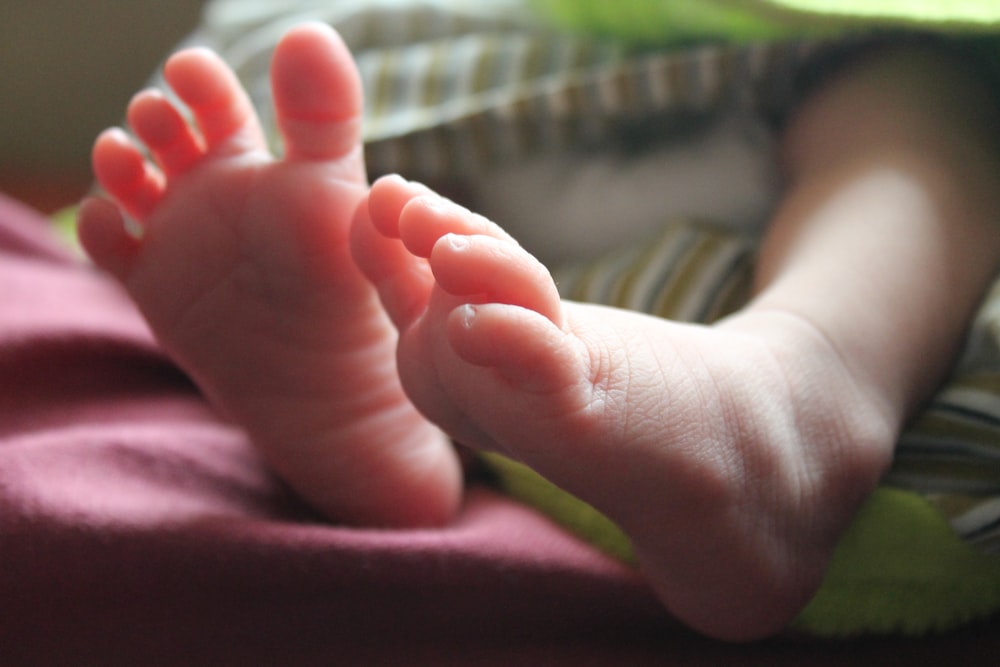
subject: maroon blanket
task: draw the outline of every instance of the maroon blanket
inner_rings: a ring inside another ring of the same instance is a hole
[[[455,525],[436,531],[363,530],[327,524],[299,503],[267,471],[238,430],[213,413],[186,378],[167,362],[122,293],[109,281],[74,258],[51,237],[45,218],[0,196],[0,664],[230,664],[573,665],[714,664],[837,663],[860,652],[876,660],[907,655],[980,656],[988,626],[930,643],[885,641],[817,647],[803,642],[772,642],[749,647],[726,646],[702,640],[676,627],[633,573],[572,538],[535,513],[496,494],[484,484],[472,484],[462,513]]]

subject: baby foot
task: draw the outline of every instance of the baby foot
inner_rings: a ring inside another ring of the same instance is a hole
[[[880,470],[868,445],[892,436],[859,398],[836,355],[804,323],[779,313],[748,313],[713,327],[680,324],[627,311],[561,301],[548,271],[494,224],[395,176],[377,181],[369,194],[367,219],[359,215],[353,234],[354,256],[379,293],[400,334],[398,364],[403,384],[418,408],[461,443],[510,455],[607,514],[631,537],[644,572],[668,608],[690,626],[723,639],[748,639],[776,632],[796,614],[818,586],[837,539]]]
[[[112,199],[91,199],[82,206],[79,222],[80,240],[94,261],[123,283],[167,352],[189,373],[215,406],[243,427],[271,465],[301,496],[334,519],[365,524],[422,525],[446,522],[455,512],[460,494],[460,468],[449,441],[415,411],[400,388],[394,358],[397,334],[380,307],[377,295],[352,262],[348,242],[351,220],[367,188],[360,138],[361,93],[358,76],[345,45],[330,28],[316,24],[292,29],[277,46],[272,67],[272,85],[279,126],[285,140],[285,155],[279,160],[268,153],[256,114],[234,74],[212,53],[199,48],[179,52],[165,64],[164,77],[193,115],[194,128],[161,93],[139,92],[128,108],[129,123],[153,156],[149,162],[120,129],[107,130],[96,142],[92,159],[97,177]],[[138,223],[138,234],[126,230],[123,211]]]

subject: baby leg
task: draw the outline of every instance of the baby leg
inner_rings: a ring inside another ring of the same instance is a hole
[[[680,324],[628,311],[560,301],[548,271],[495,224],[393,176],[375,183],[368,199],[368,219],[360,215],[352,238],[356,260],[375,286],[400,333],[398,364],[404,386],[418,407],[458,441],[514,457],[608,515],[629,534],[646,575],[670,610],[694,628],[725,638],[747,638],[777,631],[800,609],[818,585],[836,539],[860,501],[864,484],[845,480],[854,470],[849,458],[835,471],[827,463],[847,433],[840,416],[865,410],[838,358],[809,328],[766,314],[733,319],[713,327]],[[856,404],[832,406],[831,396]]]

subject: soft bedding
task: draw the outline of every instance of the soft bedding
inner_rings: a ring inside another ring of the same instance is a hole
[[[69,254],[42,216],[6,198],[0,200],[0,664],[441,664],[440,660],[483,657],[486,664],[502,664],[519,656],[601,654],[643,655],[673,626],[635,574],[563,533],[537,514],[483,486],[474,486],[457,523],[440,531],[357,530],[326,523],[293,499],[267,470],[242,435],[218,416],[159,352],[136,312],[114,284]]]
[[[539,513],[497,492],[485,481],[474,481],[457,522],[443,530],[390,531],[333,526],[301,506],[270,474],[242,436],[210,410],[190,384],[161,354],[119,288],[68,253],[43,216],[0,194],[0,665],[680,665],[921,664],[987,664],[1000,648],[995,622],[973,624],[962,631],[924,639],[866,639],[830,644],[790,636],[750,646],[731,646],[698,638],[674,624],[634,571],[562,530]]]

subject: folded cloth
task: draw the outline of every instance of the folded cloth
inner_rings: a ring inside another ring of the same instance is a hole
[[[661,664],[679,630],[634,572],[575,539],[536,512],[481,484],[472,484],[457,521],[443,529],[397,531],[344,527],[322,520],[298,501],[274,478],[240,431],[214,412],[189,381],[165,358],[125,294],[113,281],[66,252],[43,216],[0,195],[0,665],[358,665]]]

